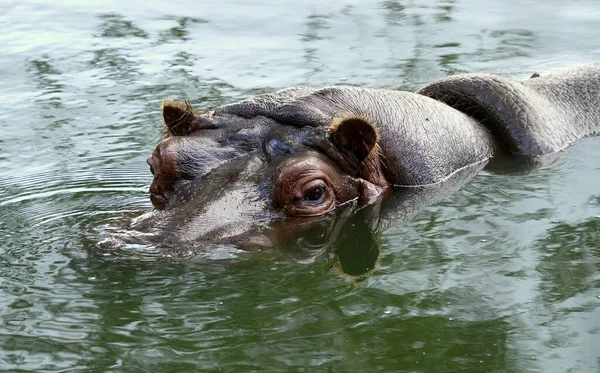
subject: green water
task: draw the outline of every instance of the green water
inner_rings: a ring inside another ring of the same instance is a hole
[[[600,60],[600,4],[595,0],[465,1],[355,1],[226,2],[122,1],[7,1],[0,2],[0,335],[0,372],[135,372],[248,371],[331,372],[600,372],[600,139],[587,139],[566,150],[556,163],[527,175],[501,175],[483,171],[463,189],[425,210],[409,222],[387,230],[380,237],[381,252],[377,268],[359,285],[353,285],[324,262],[297,265],[278,252],[245,253],[223,247],[183,262],[162,260],[135,250],[115,256],[99,251],[96,243],[125,216],[135,216],[152,208],[145,193],[152,179],[145,161],[159,137],[161,99],[184,96],[201,109],[289,86],[339,84],[414,89],[446,75],[461,72],[490,72],[518,78]]]

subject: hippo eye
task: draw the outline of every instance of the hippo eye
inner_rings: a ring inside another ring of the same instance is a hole
[[[274,207],[281,207],[287,216],[315,216],[324,214],[335,209],[336,203],[336,196],[334,187],[330,175],[335,175],[335,169],[326,162],[317,157],[305,156],[283,164],[278,170],[274,182],[274,197],[273,199]]]
[[[325,190],[323,186],[318,186],[309,190],[304,193],[304,199],[310,201],[320,201],[323,197]]]

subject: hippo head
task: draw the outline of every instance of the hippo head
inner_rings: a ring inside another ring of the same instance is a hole
[[[377,127],[368,117],[353,115],[341,115],[332,119],[328,125],[287,123],[274,119],[268,115],[275,105],[282,108],[286,100],[300,94],[294,91],[262,96],[200,114],[187,103],[167,100],[162,105],[165,137],[158,145],[147,162],[154,177],[149,190],[150,198],[156,210],[135,220],[133,229],[150,233],[163,244],[188,248],[206,247],[212,244],[230,244],[248,250],[277,246],[290,248],[289,241],[302,242],[301,247],[324,248],[339,235],[340,221],[356,214],[347,212],[375,204],[389,187],[380,167]],[[289,251],[291,256],[304,254],[296,252],[297,246]]]
[[[178,103],[167,99],[162,106],[166,138],[160,142],[147,162],[154,177],[149,192],[152,203],[159,210],[165,209],[181,195],[181,191],[189,185],[196,185],[190,189],[200,188],[205,193],[211,190],[218,193],[213,198],[223,195],[231,198],[234,188],[247,184],[253,185],[250,191],[244,188],[245,198],[239,201],[239,207],[247,204],[246,198],[262,198],[264,212],[287,217],[305,217],[322,215],[349,201],[367,202],[380,195],[387,186],[380,167],[377,143],[379,139],[376,127],[369,118],[358,116],[343,116],[333,121],[329,127],[301,127],[286,125],[266,117],[243,118],[232,115],[222,115],[217,118],[214,111],[200,116],[188,103]]]

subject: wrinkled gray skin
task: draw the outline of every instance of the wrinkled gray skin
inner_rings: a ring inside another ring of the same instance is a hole
[[[409,218],[425,205],[438,201],[466,182],[494,156],[503,153],[518,155],[525,168],[535,167],[540,156],[556,154],[577,139],[598,133],[600,129],[600,62],[570,71],[538,77],[519,82],[493,75],[477,74],[457,75],[434,82],[415,93],[389,90],[336,86],[319,89],[293,88],[219,107],[199,116],[190,125],[167,124],[168,138],[160,143],[149,161],[156,175],[151,191],[153,202],[161,208],[137,218],[126,232],[108,240],[110,247],[125,243],[146,243],[168,247],[173,256],[188,256],[213,244],[237,246],[249,250],[276,246],[298,261],[308,261],[321,254],[307,253],[340,249],[335,243],[344,232],[341,228],[359,212],[371,232],[381,227],[382,210],[396,222]],[[381,190],[358,187],[358,197],[347,201],[337,200],[335,210],[313,217],[291,217],[275,203],[274,175],[291,160],[307,155],[324,160],[354,180],[386,181],[392,188],[378,196],[364,191]],[[331,125],[339,118],[359,115],[372,120],[379,132],[379,156],[361,161],[361,153],[348,151],[332,136]],[[319,236],[310,226],[325,226]],[[306,244],[318,236],[323,238],[321,243]],[[425,186],[418,190],[393,186]]]

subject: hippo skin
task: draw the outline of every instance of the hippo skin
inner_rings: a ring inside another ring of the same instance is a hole
[[[381,229],[382,212],[394,222],[414,216],[420,208],[443,198],[469,180],[494,157],[510,158],[527,170],[535,168],[580,138],[598,133],[600,129],[600,62],[565,72],[539,76],[520,82],[489,74],[464,74],[441,79],[415,92],[340,86],[321,88],[290,88],[222,106],[201,115],[186,102],[164,100],[162,107],[165,136],[148,160],[154,179],[150,187],[150,197],[156,209],[134,220],[127,233],[113,242],[144,242],[176,248],[176,255],[185,256],[214,245],[232,245],[248,250],[296,245],[286,253],[300,261],[310,261],[314,254],[297,254],[298,247],[323,252],[335,241],[348,252],[353,242],[362,247],[373,247],[373,238],[355,238],[352,227],[363,224],[371,232]]]

